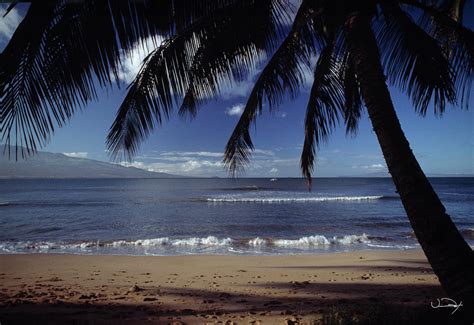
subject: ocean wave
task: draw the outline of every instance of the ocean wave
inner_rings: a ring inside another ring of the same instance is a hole
[[[258,237],[245,239],[221,238],[213,236],[202,237],[174,238],[165,237],[133,240],[101,241],[67,242],[50,242],[46,241],[40,242],[0,242],[0,251],[9,253],[22,252],[37,252],[41,253],[54,252],[69,252],[86,253],[117,252],[126,251],[138,253],[149,250],[158,250],[163,252],[176,250],[186,252],[189,248],[189,252],[197,250],[218,249],[222,248],[243,251],[262,251],[278,249],[312,249],[333,247],[334,248],[346,246],[370,245],[378,243],[377,237],[370,237],[364,233],[360,235],[328,236],[321,235],[305,236],[296,239],[288,238],[266,238]]]
[[[94,242],[90,241],[74,243],[51,242],[43,241],[39,242],[23,241],[18,242],[6,242],[0,243],[0,251],[7,252],[23,252],[21,251],[30,252],[38,252],[61,251],[72,250],[76,251],[80,251],[87,250],[93,247],[101,247],[99,241]]]
[[[371,241],[365,233],[361,234],[363,235],[347,235],[340,238],[333,237],[333,240],[337,243],[344,245],[359,244],[367,244],[371,242]]]
[[[368,237],[365,233],[361,235],[348,235],[340,237],[335,236],[329,239],[327,237],[320,235],[304,237],[297,239],[283,239],[273,240],[273,245],[281,247],[309,247],[316,246],[343,245],[362,244],[371,243]]]
[[[247,203],[280,203],[311,202],[320,202],[343,201],[363,201],[378,200],[383,198],[383,196],[345,196],[323,197],[247,197],[227,195],[224,195],[205,199],[209,202],[224,203],[222,202],[236,203],[240,202]]]
[[[395,249],[411,249],[419,247],[419,244],[407,245],[393,244],[395,245],[379,244],[367,243],[367,246],[376,248]]]
[[[474,228],[470,228],[466,229],[462,229],[461,231],[461,234],[466,238],[471,240],[474,239]]]
[[[228,238],[222,238],[220,239],[214,236],[202,237],[204,238],[195,237],[180,239],[171,239],[167,237],[158,238],[150,239],[142,239],[134,241],[126,241],[122,240],[104,244],[106,246],[118,247],[123,246],[141,246],[145,247],[162,246],[170,245],[171,246],[224,246],[232,244],[232,239]]]
[[[294,247],[321,246],[325,246],[330,244],[326,237],[322,236],[311,236],[307,237],[302,237],[298,239],[282,239],[274,240],[273,243],[275,246],[284,247]]]
[[[252,239],[248,241],[248,245],[251,246],[262,246],[266,245],[267,241],[266,240],[259,237]]]

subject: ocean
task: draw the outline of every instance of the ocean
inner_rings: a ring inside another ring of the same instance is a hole
[[[309,192],[303,179],[291,178],[269,179],[178,178],[172,179],[34,179],[0,180],[0,254],[33,253],[115,254],[126,255],[176,255],[199,254],[242,255],[315,254],[329,252],[374,249],[406,249],[419,247],[391,179],[387,178],[316,178],[313,182],[313,191]],[[474,178],[430,178],[431,182],[458,228],[470,245],[474,245],[474,218],[473,214]]]

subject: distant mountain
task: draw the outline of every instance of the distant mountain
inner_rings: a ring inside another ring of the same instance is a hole
[[[9,159],[7,154],[4,154],[4,145],[0,145],[0,179],[11,178],[173,178],[178,176],[165,173],[152,172],[132,167],[126,167],[119,165],[90,159],[69,157],[61,153],[39,152],[26,160],[20,159],[16,162],[14,155]]]

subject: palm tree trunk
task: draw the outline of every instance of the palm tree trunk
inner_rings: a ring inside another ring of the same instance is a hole
[[[466,310],[473,307],[465,304],[474,302],[474,253],[458,231],[419,165],[402,130],[393,105],[381,64],[378,46],[370,25],[370,17],[361,15],[354,15],[347,22],[345,28],[346,38],[349,48],[353,55],[353,61],[360,85],[361,91],[372,125],[377,137],[388,168],[414,231],[419,242],[442,286],[449,298],[462,300]]]

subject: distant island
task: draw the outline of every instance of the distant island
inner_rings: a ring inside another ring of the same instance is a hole
[[[172,175],[165,173],[148,171],[133,167],[127,167],[117,164],[109,163],[90,159],[70,157],[61,153],[39,152],[25,160],[23,158],[16,161],[14,156],[9,158],[7,153],[4,154],[5,145],[0,145],[0,179],[19,178],[119,178],[176,178],[181,176]]]

